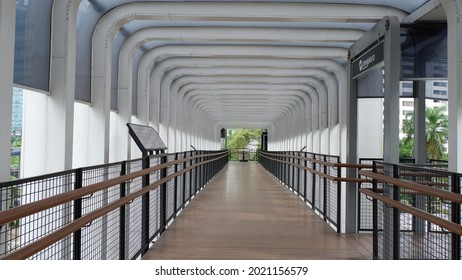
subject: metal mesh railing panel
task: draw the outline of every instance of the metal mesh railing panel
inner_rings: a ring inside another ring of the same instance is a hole
[[[304,197],[305,193],[306,185],[305,186],[306,182],[305,180],[306,174],[306,170],[301,168],[300,169],[299,182],[298,187],[299,185],[298,191],[299,189],[299,195],[303,197]],[[301,166],[305,166],[305,161],[303,160],[299,162]]]
[[[160,228],[160,208],[159,210],[160,204],[160,190],[161,189],[157,188],[156,189],[149,191],[149,236],[152,236],[156,234],[156,233]]]
[[[185,173],[166,183],[166,217],[160,214],[161,186],[150,191],[149,195],[136,198],[100,217],[96,218],[72,234],[29,257],[29,259],[49,260],[54,259],[81,259],[85,260],[108,259],[130,259],[138,257],[156,235],[164,225],[163,218],[170,219],[183,207],[184,201],[197,191],[220,169],[227,163],[226,159],[215,163],[219,168],[210,163]],[[134,193],[146,186],[155,183],[165,175],[171,175],[197,162],[205,161],[206,159],[197,159],[169,167],[166,174],[161,170],[150,173],[147,181],[146,175],[122,182],[103,190],[97,191],[82,197],[17,220],[6,223],[0,227],[0,256],[4,256],[28,245],[80,218],[88,215],[126,196]],[[126,174],[142,170],[147,162],[146,158],[110,164],[83,168],[8,182],[0,183],[0,211],[2,211],[48,198],[80,188],[86,188]],[[190,152],[166,155],[168,162],[195,154]],[[158,166],[165,155],[157,155],[149,157],[149,167]],[[210,154],[207,152],[201,151],[196,154]]]
[[[126,236],[125,236],[128,248],[126,250],[127,259],[128,257],[130,259],[138,253],[141,248],[141,238],[142,202],[142,198],[138,197],[126,205]],[[142,178],[138,177],[127,183],[127,188],[126,193],[127,195],[142,189]],[[129,164],[129,168],[130,172],[142,170],[142,161],[136,161]]]
[[[373,207],[372,199],[368,197],[362,193],[358,192],[358,231],[373,231],[373,212],[372,205]],[[383,159],[371,158],[359,158],[359,164],[367,164],[372,165],[373,161],[380,160],[380,161]],[[362,182],[357,184],[359,188],[367,188],[372,189],[372,183]],[[378,184],[378,189],[383,189],[382,184]],[[366,179],[365,177],[360,175],[359,178]]]
[[[88,225],[82,228],[81,232],[82,238],[82,249],[81,258],[85,260],[106,259],[117,259],[119,255],[118,248],[119,235],[118,230],[120,219],[118,210],[97,219]],[[118,185],[105,190],[96,192],[89,196],[82,198],[82,215],[85,215],[101,208],[119,199],[120,197],[120,189]],[[83,169],[82,174],[82,188],[92,184],[99,183],[120,176],[121,172],[121,165],[118,164],[101,167]]]
[[[373,230],[377,237],[374,246],[377,253],[376,258],[381,259],[414,259],[431,260],[460,258],[460,241],[459,237],[436,225],[403,211],[383,205],[380,201],[376,204],[382,207],[383,211],[378,210],[376,214],[378,221],[378,228]],[[376,171],[387,176],[424,185],[429,187],[447,191],[455,190],[453,182],[459,183],[456,178],[457,174],[417,166],[376,163]],[[382,191],[385,197],[391,198],[403,204],[420,210],[447,221],[454,221],[452,214],[460,211],[457,205],[432,196],[419,193],[415,190],[395,186],[385,185]]]
[[[307,188],[306,195],[307,200],[308,204],[312,206],[314,209],[314,196],[315,186],[314,181],[315,177],[313,173],[309,172],[307,172],[306,187]],[[309,161],[306,162],[308,168],[313,168],[313,164]],[[307,157],[309,158],[313,158],[315,157],[311,154],[308,154]]]
[[[327,180],[327,196],[326,201],[327,205],[326,210],[326,216],[337,228],[338,224],[338,214],[339,216],[338,210],[339,198],[338,187],[339,183],[331,180]],[[327,169],[328,175],[335,177],[337,177],[338,173],[338,168],[336,167],[328,166]],[[339,157],[329,156],[326,160],[331,163],[339,163]]]
[[[72,202],[54,207],[15,221],[3,225],[0,229],[0,255],[9,253],[25,246],[63,226],[72,221],[73,213],[73,203]],[[62,172],[64,173],[55,174],[45,178],[19,180],[14,182],[14,186],[7,183],[0,185],[0,202],[1,210],[9,209],[34,202],[60,194],[72,190],[75,184],[75,172]],[[64,249],[61,243],[56,243],[47,250],[39,253],[31,257],[31,259],[68,259],[72,258],[72,250],[68,248]],[[66,245],[72,244],[72,240],[66,239]]]
[[[183,196],[183,190],[184,182],[183,178],[185,175],[183,174],[175,179],[176,185],[176,190],[177,196],[176,194],[177,200],[177,212],[182,206],[184,197]],[[177,172],[181,172],[183,169],[183,165],[182,163],[177,165]],[[183,155],[184,154],[179,154],[178,157],[179,160],[184,158]]]
[[[110,254],[114,258],[118,258],[118,248],[109,248],[108,240],[118,240],[118,233],[115,237],[110,234],[115,232],[111,228],[118,228],[119,224],[119,213],[114,211],[109,214],[95,220],[91,223],[83,228],[82,229],[82,259],[86,259],[90,260],[97,259],[108,259]],[[82,199],[82,215],[85,215],[99,209],[108,204],[116,200],[120,197],[119,187],[114,187],[107,190],[97,192],[88,197]],[[111,251],[109,255],[107,251]]]
[[[167,192],[167,207],[166,205],[167,211],[166,216],[167,220],[171,219],[174,215],[175,211],[175,185],[174,187],[175,180],[173,179],[167,182],[166,190]],[[175,171],[174,166],[172,166],[168,168],[167,172],[167,176],[175,173]]]
[[[319,175],[315,174],[315,181],[316,179],[315,188],[315,195],[314,208],[319,211],[319,213],[323,216],[325,215],[324,210],[324,178]],[[320,165],[321,164],[316,164],[316,171],[324,173],[324,166]]]

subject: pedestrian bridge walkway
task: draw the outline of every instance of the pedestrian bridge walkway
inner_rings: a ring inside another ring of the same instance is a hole
[[[250,162],[230,162],[224,169],[189,205],[143,257],[143,259],[330,259],[372,259],[372,236],[368,234],[338,234],[294,194],[275,179],[259,164]]]
[[[336,156],[299,152],[275,152],[259,151],[258,162],[229,162],[229,152],[225,151],[190,151],[172,154],[151,155],[139,159],[76,169],[35,177],[0,183],[0,259],[65,259],[82,260],[105,259],[307,259],[335,260],[339,259],[461,259],[462,248],[461,203],[462,175],[444,170],[442,166],[429,166],[385,163],[375,160],[372,165],[341,163]],[[357,233],[344,233],[350,212],[358,222]],[[361,178],[342,177],[345,168],[356,168]],[[358,200],[356,204],[347,201],[346,191],[353,191]]]

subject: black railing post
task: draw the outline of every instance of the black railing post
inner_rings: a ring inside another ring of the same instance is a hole
[[[142,196],[142,206],[141,215],[142,213],[141,222],[141,255],[144,255],[148,251],[149,245],[149,202],[150,196],[149,198],[149,192]],[[150,155],[145,153],[143,160],[142,166],[143,170],[150,168]],[[150,182],[150,174],[145,174],[142,179],[142,188],[149,186]]]
[[[184,172],[182,176],[183,182],[182,186],[183,198],[182,205],[182,209],[184,209],[187,200],[186,197],[186,177],[188,172]],[[187,163],[186,159],[183,163],[183,169],[184,171],[187,167]],[[183,156],[185,160],[187,157],[187,152],[186,153],[185,151]]]
[[[300,166],[301,162],[300,155],[301,157],[300,153],[298,153],[297,158],[297,195],[300,195],[300,176],[301,170]]]
[[[79,229],[73,233],[73,260],[81,260],[82,242],[82,233],[81,229]],[[74,221],[82,217],[82,198],[81,198],[74,200],[73,219]],[[76,190],[82,188],[83,182],[83,170],[78,168],[75,172],[75,178],[74,189]]]
[[[193,169],[191,167],[193,164],[193,159],[191,159],[190,162],[189,167],[191,168],[189,172],[190,173],[189,178],[189,186],[190,184],[189,191],[189,196],[188,200],[191,201],[193,193]],[[193,151],[190,151],[190,156],[192,157],[193,155]]]
[[[177,213],[178,207],[177,208],[178,190],[178,178],[179,177],[175,176],[174,181],[174,215],[175,219],[177,217]],[[178,163],[175,163],[174,168],[174,173],[177,173],[178,171]],[[178,159],[178,153],[175,153],[175,157],[174,160],[177,161]]]
[[[451,243],[452,249],[451,256],[453,260],[461,260],[461,236],[457,234],[451,233],[452,238]],[[457,224],[461,225],[461,207],[459,203],[452,202],[451,208],[451,221]],[[450,175],[452,176],[452,183],[451,181],[452,188],[452,192],[459,194],[461,193],[461,186],[460,184],[462,179],[462,175],[454,173]]]
[[[275,173],[273,175],[277,178],[278,178],[279,170],[279,162],[278,162],[275,160],[279,158],[276,155],[276,153],[272,153],[271,155],[267,155],[271,158],[268,160],[272,160],[274,165]]]
[[[196,167],[196,174],[195,181],[196,187],[195,192],[196,196],[198,192],[200,192],[202,186],[201,182],[202,183],[201,175],[202,169],[202,165],[200,165]],[[202,162],[202,151],[200,151],[195,154],[201,156],[196,159],[196,163],[199,164]]]
[[[325,176],[323,179],[323,210],[324,220],[327,221],[328,215],[327,210],[328,196],[327,187],[328,189],[327,183],[327,179]],[[325,163],[323,166],[323,171],[324,175],[327,175],[328,171],[327,170],[327,166]],[[328,156],[324,155],[324,162],[327,162],[327,157]]]
[[[163,183],[160,187],[160,234],[161,234],[165,231],[167,224],[167,183]],[[165,167],[160,170],[160,180],[166,177],[167,177],[167,168]],[[167,163],[168,159],[166,154],[161,155],[161,160],[160,164],[162,164]]]
[[[372,204],[372,209],[373,213],[372,217],[373,227],[373,259],[379,259],[378,252],[378,201],[374,198],[373,197]],[[377,193],[378,188],[377,187],[377,180],[373,178],[372,182],[373,192]],[[376,163],[374,160],[372,169],[373,173],[377,173],[377,168]]]
[[[205,163],[204,166],[203,177],[204,187],[209,181],[209,172],[213,165],[217,163],[213,162],[207,162],[209,159],[209,155],[208,157],[209,152],[207,151],[203,153],[205,154],[204,161],[208,163]]]
[[[400,210],[396,208],[393,208],[393,257],[394,261],[399,259],[400,251]],[[400,191],[398,186],[393,185],[393,200],[400,202]],[[393,166],[393,177],[395,178],[399,178],[399,166],[395,164]]]
[[[200,172],[200,166],[196,166],[194,169],[194,175],[195,173],[194,182],[195,186],[194,191],[194,195],[197,195],[198,192],[200,187],[199,185],[200,183],[198,177],[200,177],[199,170]],[[200,163],[200,157],[196,157],[195,161],[195,165],[196,164]],[[200,154],[200,152],[196,152],[196,156],[199,156]]]
[[[285,170],[285,183],[289,188],[290,190],[290,164],[288,155],[290,155],[290,153],[288,152],[284,152],[285,156],[284,158]]]
[[[125,234],[126,222],[126,207],[124,203],[119,209],[119,260],[124,260],[126,259],[125,254],[126,238]],[[126,182],[124,182],[120,184],[120,194],[119,196],[121,199],[126,196]],[[127,165],[126,161],[122,162],[120,176],[126,175]]]
[[[305,204],[307,201],[307,188],[308,186],[307,181],[308,177],[307,172],[308,172],[305,168],[304,171],[304,193],[303,195]],[[304,156],[305,156],[304,165],[305,167],[309,167],[308,166],[307,154],[305,152]]]
[[[291,180],[293,182],[290,182],[292,190],[293,191],[295,191],[295,152],[292,152],[292,156],[293,156],[290,161],[292,169],[291,167],[291,172],[292,170]]]
[[[281,180],[284,185],[288,185],[287,184],[285,180],[286,176],[286,162],[285,164],[286,158],[284,152],[281,152],[283,156],[282,157],[282,163],[281,161],[282,167],[282,175]]]
[[[339,180],[337,183],[337,232],[340,233],[341,229],[341,208],[342,210],[341,203],[342,199],[341,194],[341,183]],[[341,178],[342,176],[341,167],[338,167],[337,170],[337,178]],[[340,159],[341,158],[337,157],[337,163],[340,163]]]
[[[282,152],[278,152],[278,155],[275,157],[279,160],[282,160],[278,162],[279,167],[278,168],[278,174],[277,178],[282,184],[283,182],[283,164],[282,159],[283,161]]]
[[[312,179],[312,203],[313,209],[316,209],[316,176],[318,176],[314,173],[313,172]],[[315,172],[316,170],[316,163],[314,160],[312,164],[312,168]],[[313,154],[313,159],[316,160],[316,154]]]
[[[214,177],[215,171],[221,169],[219,168],[221,160],[222,159],[218,160],[218,159],[215,161],[213,161],[206,164],[206,184],[208,184],[212,179]],[[207,152],[207,154],[206,161],[214,159],[215,158],[209,155],[213,152]]]

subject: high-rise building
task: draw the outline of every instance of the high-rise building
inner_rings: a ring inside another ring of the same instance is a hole
[[[22,135],[23,117],[23,89],[19,88],[13,88],[12,109],[12,135]]]

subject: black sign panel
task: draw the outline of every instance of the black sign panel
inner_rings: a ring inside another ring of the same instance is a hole
[[[358,58],[354,60],[352,64],[353,70],[353,77],[355,78],[360,75],[364,73],[368,70],[372,68],[376,65],[380,63],[384,60],[384,50],[383,41],[373,47],[363,54]]]
[[[152,127],[127,123],[128,129],[129,127],[129,132],[131,136],[142,152],[145,153],[149,151],[160,151],[168,149],[160,137],[158,133]]]

